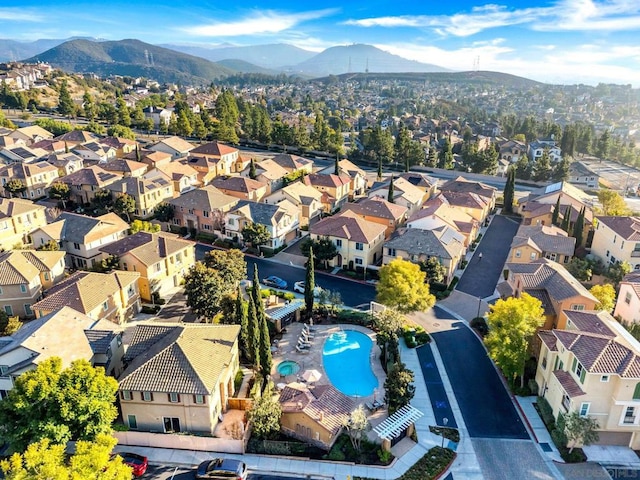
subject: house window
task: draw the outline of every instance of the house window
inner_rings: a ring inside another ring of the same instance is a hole
[[[608,249],[606,252],[606,257],[609,257],[610,256],[610,252]]]
[[[613,243],[615,244],[617,239],[617,235],[614,235]]]
[[[160,272],[161,268],[161,264],[160,263],[156,263],[158,264],[155,264],[155,272]]]
[[[547,356],[545,355],[542,360],[542,361],[541,365],[543,369],[546,369],[547,363]]]
[[[610,259],[610,263],[613,264],[617,263],[617,259],[613,256],[611,256]]]
[[[341,248],[342,246],[342,240],[340,239],[336,239],[336,247]]]
[[[198,394],[194,395],[194,403],[200,405],[201,405],[205,403],[205,400],[204,395],[203,395]]]
[[[547,259],[554,261],[556,261],[557,256],[556,253],[547,253],[546,256]]]
[[[582,304],[572,304],[571,306],[571,310],[577,311],[581,311],[585,310],[585,306]]]
[[[33,315],[33,312],[31,308],[31,304],[24,304],[24,310],[26,315],[29,316]]]
[[[49,272],[44,272],[44,277],[45,281],[49,281],[50,280],[50,276]]]
[[[621,248],[620,246],[621,250],[624,249],[624,241],[621,242]]]
[[[521,256],[521,250],[517,249],[515,252],[515,258],[520,258]]]
[[[128,420],[129,428],[135,430],[137,429],[137,420],[135,415],[128,415]]]
[[[3,291],[1,287],[0,288],[0,295],[2,295]]]
[[[605,383],[609,382],[609,375],[602,375],[600,379],[601,382]]]
[[[569,411],[570,403],[570,399],[568,395],[567,394],[563,394],[562,401],[562,406],[567,412]]]
[[[358,265],[362,265],[363,263],[363,262],[362,258],[355,258],[355,264]]]
[[[147,391],[143,391],[142,393],[142,397],[143,401],[149,402],[153,401],[153,396],[152,392]]]
[[[124,400],[128,400],[128,401],[132,400],[133,396],[132,397],[132,392],[128,390],[124,390],[122,391],[121,392],[121,398]]]
[[[358,250],[362,251],[363,249],[363,243],[357,242],[356,243],[356,250]]]
[[[26,284],[22,284],[21,283],[20,288],[21,293],[27,293],[27,288]]]
[[[205,231],[206,230],[211,230],[211,226],[207,224],[202,224],[202,225]]]
[[[634,390],[633,396],[633,400],[640,400],[640,381],[636,386]]]
[[[74,243],[74,249],[76,250],[80,250],[80,244],[78,243]]]
[[[626,424],[631,424],[635,423],[635,407],[626,407],[623,423]]]
[[[203,211],[203,216],[207,218],[209,217],[209,211]]]
[[[580,408],[580,416],[583,417],[587,416],[589,412],[590,407],[590,403],[588,402],[582,402]]]
[[[175,417],[163,417],[164,429],[166,433],[176,432],[180,432],[180,422],[179,418]]]
[[[625,303],[630,304],[631,298],[632,297],[630,292],[626,292],[625,297]]]
[[[228,224],[231,226],[235,225],[235,219],[231,218],[228,219]]]
[[[6,314],[10,316],[13,316],[13,312],[12,307],[11,305],[5,305],[4,308]]]
[[[133,285],[130,285],[127,292],[128,296],[129,299],[133,297],[135,292]]]
[[[108,301],[105,301],[103,304],[103,310],[106,311],[108,310]]]
[[[169,402],[174,403],[179,403],[180,401],[180,395],[177,393],[173,393],[173,392],[168,394]]]
[[[537,254],[536,252],[532,252],[530,255],[530,259],[533,260],[535,260],[537,258]]]

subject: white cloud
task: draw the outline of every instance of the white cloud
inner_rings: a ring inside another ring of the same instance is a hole
[[[473,7],[470,12],[436,16],[423,15],[419,16],[389,16],[347,20],[344,24],[363,27],[381,27],[394,28],[401,27],[430,29],[443,36],[467,37],[489,29],[518,25],[525,25],[534,30],[543,31],[625,31],[640,28],[640,2],[636,0],[560,0],[549,7],[541,7],[513,9],[503,5],[489,4]]]
[[[288,30],[303,22],[328,16],[336,12],[333,8],[323,10],[295,13],[293,14],[281,13],[273,11],[262,11],[254,12],[243,19],[232,21],[219,22],[202,25],[178,28],[179,30],[193,36],[216,37],[228,37],[254,35],[266,35],[278,33]]]
[[[22,8],[0,8],[0,20],[7,21],[32,22],[40,22],[44,21],[44,17],[40,14],[26,10]]]

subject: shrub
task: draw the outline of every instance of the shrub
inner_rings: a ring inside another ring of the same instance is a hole
[[[383,465],[388,465],[391,461],[393,457],[393,456],[390,452],[385,450],[379,449],[377,452],[378,457]]]
[[[200,232],[195,235],[195,240],[200,242],[212,244],[218,239],[217,235],[204,232]]]
[[[291,301],[295,299],[295,295],[293,293],[289,292],[285,292],[283,295],[284,300]]]
[[[237,395],[241,387],[244,376],[244,374],[242,370],[238,370],[236,373],[234,380],[234,390],[236,394]]]
[[[335,448],[331,450],[327,456],[327,459],[333,461],[343,461],[346,459],[346,455],[340,450]]]
[[[452,291],[455,287],[459,280],[460,279],[456,276],[455,275],[448,287],[448,290]]]
[[[355,310],[345,310],[347,309],[338,311],[337,316],[337,322],[340,323],[357,324],[355,325],[369,326],[372,321],[371,316],[368,312]]]
[[[148,314],[157,314],[160,310],[160,306],[158,305],[152,305],[154,306],[147,305],[143,305],[141,309],[141,313]]]
[[[431,448],[426,454],[403,475],[398,480],[428,480],[436,478],[445,470],[455,457],[455,453],[448,449],[436,446]]]
[[[479,332],[481,336],[485,336],[489,333],[489,329],[485,318],[483,317],[475,317],[469,322],[470,327],[475,329]]]
[[[536,405],[542,419],[545,424],[548,427],[555,424],[555,417],[554,419],[552,408],[544,397],[538,397],[537,400]]]

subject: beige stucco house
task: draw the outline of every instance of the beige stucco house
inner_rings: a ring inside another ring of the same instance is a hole
[[[521,225],[512,242],[507,262],[518,263],[527,263],[540,258],[546,258],[560,263],[567,264],[573,257],[576,240],[574,237],[569,237],[565,231],[555,226],[549,226],[541,225],[533,226]]]
[[[347,211],[338,215],[325,218],[310,227],[309,233],[312,240],[317,240],[321,238],[329,238],[336,246],[338,254],[328,264],[345,268],[352,270],[377,265],[382,259],[382,251],[385,238],[386,226],[365,220],[355,213]]]
[[[150,218],[154,215],[156,207],[161,204],[174,197],[173,180],[160,170],[155,169],[137,178],[131,177],[123,178],[106,186],[113,194],[114,200],[120,195],[126,194],[132,197],[135,201],[135,210],[132,216],[138,217],[144,219]]]
[[[189,268],[195,264],[195,242],[182,239],[177,235],[165,232],[150,233],[146,232],[139,232],[101,248],[103,253],[119,258],[121,270],[139,272],[140,276],[138,282],[140,295],[142,299],[148,302],[152,301],[152,293],[157,291],[161,295],[170,289],[179,286]]]
[[[0,198],[0,248],[7,250],[17,246],[28,245],[32,243],[31,233],[37,229],[46,225],[47,221],[45,213],[46,207],[32,203],[32,201],[23,199],[12,199]]]
[[[180,227],[185,227],[189,229],[194,229],[199,232],[212,233],[222,231],[225,224],[225,215],[239,203],[239,199],[223,193],[212,185],[207,186],[187,192],[167,202],[174,207],[174,217],[171,224]]]
[[[229,397],[234,395],[234,377],[239,367],[238,338],[241,326],[235,325],[184,324],[164,325],[155,323],[137,326],[128,349],[124,357],[126,368],[119,378],[119,400],[123,419],[131,430],[173,433],[183,432],[212,435],[222,413],[226,411]]]
[[[301,226],[306,226],[320,216],[323,210],[322,198],[322,194],[313,187],[300,182],[294,182],[264,198],[264,203],[277,204],[285,200],[289,201],[298,208]]]
[[[214,186],[224,193],[238,198],[244,200],[249,200],[259,202],[271,192],[269,184],[265,183],[245,177],[237,176],[231,176],[229,177],[218,177],[212,180],[210,184]]]
[[[90,203],[95,196],[96,192],[106,189],[110,185],[121,178],[121,176],[107,171],[96,165],[83,168],[82,169],[60,178],[59,181],[66,184],[70,187],[71,199],[79,204]]]
[[[555,417],[576,411],[583,416],[588,416],[598,421],[599,444],[626,446],[636,450],[640,447],[640,344],[614,319],[607,312],[583,311],[566,312],[569,317],[566,330],[539,331],[541,343],[536,375],[536,381],[540,389],[538,393],[548,401]]]
[[[333,174],[314,174],[306,175],[303,180],[305,184],[313,187],[322,193],[326,194],[328,199],[323,199],[323,203],[328,206],[327,211],[330,213],[340,208],[348,201],[349,195],[351,178],[344,174],[337,175]]]
[[[34,314],[32,307],[41,297],[44,290],[49,288],[64,276],[65,264],[64,260],[65,252],[55,251],[17,250],[0,253],[0,304],[4,312],[11,317],[15,315],[25,318],[32,318]]]
[[[618,294],[616,304],[614,311],[614,317],[626,323],[636,323],[640,322],[640,272],[634,271],[625,276],[618,286]]]
[[[401,205],[397,205],[379,197],[374,198],[363,198],[355,203],[346,203],[343,208],[343,211],[350,211],[360,216],[365,220],[384,225],[386,229],[384,237],[389,238],[398,227],[404,224],[408,212],[407,208]]]
[[[448,226],[454,229],[464,236],[466,248],[477,238],[480,227],[480,223],[470,215],[462,210],[452,205],[442,196],[437,196],[428,200],[421,209],[412,214],[406,222],[406,226],[410,228],[418,228],[424,230],[429,230],[444,226]]]
[[[27,189],[19,194],[22,198],[37,199],[47,196],[49,187],[53,183],[58,179],[59,175],[58,169],[46,161],[39,161],[28,163],[14,163],[0,168],[0,181],[3,187],[3,192],[5,197],[12,197],[12,194],[4,186],[12,180],[16,179],[21,181]]]
[[[591,253],[597,257],[606,265],[613,264],[619,262],[626,262],[630,264],[633,270],[640,270],[640,217],[629,216],[625,217],[607,216],[597,216],[594,221],[594,234],[591,249]]]
[[[225,235],[229,240],[238,239],[243,243],[242,231],[247,224],[253,223],[265,226],[270,236],[269,241],[262,247],[272,250],[280,248],[296,238],[300,224],[298,208],[288,200],[284,200],[275,205],[242,200],[231,210],[225,216]]]

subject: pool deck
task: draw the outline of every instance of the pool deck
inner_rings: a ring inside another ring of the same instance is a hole
[[[323,376],[314,384],[319,385],[331,384],[329,379],[324,369],[323,356],[323,347],[326,340],[332,333],[349,330],[358,331],[370,337],[372,341],[372,350],[370,354],[370,365],[374,374],[378,381],[378,386],[371,395],[356,398],[357,404],[373,403],[374,399],[382,402],[385,396],[384,385],[386,375],[379,360],[381,352],[380,348],[377,344],[375,332],[362,326],[348,324],[342,325],[313,325],[314,330],[311,348],[302,353],[295,349],[303,328],[303,323],[292,323],[286,327],[287,331],[277,345],[277,350],[273,352],[273,361],[272,378],[275,385],[292,383],[300,381],[305,370],[314,369],[320,372]],[[284,360],[292,360],[300,364],[300,370],[297,374],[287,375],[280,375],[277,370],[277,366]],[[374,413],[370,420],[374,425],[386,417],[386,408]]]

